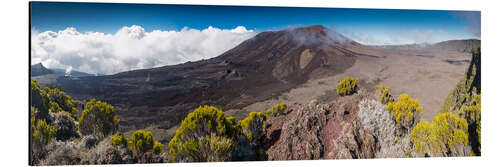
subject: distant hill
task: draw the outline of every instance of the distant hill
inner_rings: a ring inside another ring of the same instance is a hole
[[[38,76],[51,74],[55,74],[59,76],[65,76],[80,77],[91,76],[95,76],[95,75],[77,71],[73,70],[72,70],[68,73],[67,74],[65,69],[59,69],[55,68],[51,69],[47,68],[41,63],[36,63],[38,64],[31,65],[31,76],[34,77]]]
[[[37,80],[41,85],[53,84],[57,84],[57,79],[61,77],[71,78],[75,78],[93,76],[97,76],[90,74],[73,70],[66,74],[66,70],[62,69],[51,69],[47,68],[41,63],[36,63],[38,64],[31,65],[31,79]]]
[[[32,65],[31,66],[31,75],[32,77],[37,76],[51,74],[55,73],[53,72],[55,71],[50,70],[45,67],[40,63]]]
[[[376,47],[389,49],[400,50],[430,50],[451,51],[455,51],[471,53],[473,49],[480,45],[481,41],[482,40],[472,39],[469,39],[465,40],[450,40],[437,43],[433,44],[418,44],[396,45],[378,45],[374,47]]]

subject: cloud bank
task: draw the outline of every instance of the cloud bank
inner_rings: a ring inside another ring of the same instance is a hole
[[[233,29],[222,29],[211,27],[201,30],[186,28],[179,31],[169,31],[155,30],[147,33],[142,27],[135,25],[129,27],[125,26],[119,30],[114,34],[108,34],[97,32],[87,32],[83,33],[74,28],[70,27],[58,32],[51,31],[39,32],[33,29],[31,37],[31,60],[33,64],[41,62],[45,66],[51,68],[60,68],[79,71],[94,74],[112,74],[124,71],[137,69],[150,68],[176,64],[210,58],[217,56],[234,47],[245,40],[257,35],[253,30],[247,30],[244,26],[239,26]]]

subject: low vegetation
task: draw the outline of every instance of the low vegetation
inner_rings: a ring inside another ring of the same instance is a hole
[[[238,131],[234,122],[234,119],[229,119],[225,116],[224,112],[217,108],[210,106],[201,106],[189,114],[182,122],[174,137],[171,140],[169,144],[169,151],[170,161],[175,162],[181,162],[185,161],[196,162],[204,162],[215,159],[222,159],[220,160],[230,159],[230,157],[213,157],[216,156],[230,156],[220,151],[228,151],[217,146],[217,143],[231,143]],[[205,154],[207,150],[212,154]],[[214,135],[218,137],[211,137]]]
[[[475,155],[481,155],[481,95],[475,95],[474,99],[470,105],[464,107],[461,112],[464,118],[465,119],[466,119],[468,124],[469,140],[473,149]]]
[[[267,110],[265,113],[266,117],[272,117],[285,114],[286,113],[284,113],[287,107],[287,105],[283,103],[282,104],[278,104],[271,109]]]
[[[73,118],[71,117],[69,113],[65,112],[59,112],[55,114],[54,115],[54,119],[53,124],[56,129],[57,129],[56,135],[56,139],[58,140],[62,140],[62,141],[71,139],[79,137],[79,135],[77,129],[77,124]]]
[[[410,134],[410,139],[415,145],[417,151],[424,154],[428,154],[438,156],[467,156],[470,154],[470,150],[468,150],[468,146],[469,142],[468,138],[468,125],[466,120],[456,115],[451,112],[447,112],[438,114],[431,123],[424,121],[420,121],[413,129]]]
[[[128,140],[126,139],[122,133],[117,133],[111,138],[112,144],[112,146],[117,147],[127,147],[128,145]]]
[[[265,133],[265,129],[266,115],[261,112],[251,112],[248,117],[238,122],[238,126],[241,127],[242,131],[250,141],[254,142],[261,138]]]
[[[31,93],[32,97],[30,113],[32,147],[30,163],[33,165],[69,165],[88,164],[143,163],[159,163],[164,162],[165,156],[161,155],[162,151],[163,145],[157,141],[153,141],[150,132],[137,131],[132,138],[127,140],[122,133],[118,133],[109,138],[108,136],[115,133],[118,128],[119,120],[116,116],[113,106],[95,99],[88,101],[84,108],[81,102],[72,99],[57,88],[41,87],[37,81],[31,80]],[[78,122],[74,120],[78,117]]]
[[[35,145],[39,145],[41,146],[45,145],[54,140],[56,135],[57,129],[46,123],[46,121],[42,120],[40,120],[34,128],[33,131],[33,140],[35,144]]]
[[[162,150],[164,146],[163,144],[157,141],[155,141],[153,145],[153,147],[151,151],[152,153],[157,154],[161,154]]]
[[[386,109],[391,112],[392,116],[396,123],[400,128],[401,132],[403,132],[408,133],[411,129],[418,121],[423,110],[418,101],[418,99],[413,99],[409,96],[406,94],[401,94],[398,98],[396,102],[389,102],[387,105]]]
[[[99,101],[95,99],[91,99],[86,105],[78,122],[79,130],[83,135],[87,135],[92,134],[101,137],[105,137],[110,134],[112,134],[117,131],[119,120],[116,116],[113,106],[109,105],[108,103]]]
[[[156,154],[160,154],[162,150],[163,145],[157,141],[154,141],[152,133],[149,131],[139,130],[135,130],[130,140],[128,140],[128,144],[130,149],[134,151],[137,155],[141,155],[147,152],[151,152]],[[116,141],[118,145],[122,142],[126,142],[126,139],[120,139],[122,135],[118,135]]]
[[[352,78],[348,76],[347,76],[337,84],[337,95],[342,96],[350,95],[356,93],[356,92],[358,88],[357,82],[358,84],[359,80],[358,78]]]
[[[383,104],[387,104],[391,102],[394,102],[394,98],[393,97],[390,93],[390,89],[382,84],[380,84],[375,87],[377,91],[377,96],[378,96],[381,103]]]

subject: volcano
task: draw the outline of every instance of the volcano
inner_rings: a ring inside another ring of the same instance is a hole
[[[114,105],[121,120],[121,127],[138,129],[153,124],[158,125],[163,128],[169,128],[179,123],[193,109],[201,105],[213,105],[225,109],[241,108],[250,104],[272,98],[301,84],[312,78],[319,78],[339,74],[353,65],[359,56],[370,56],[344,48],[364,46],[322,26],[311,26],[309,27],[263,32],[216,57],[211,59],[156,68],[130,71],[119,73],[114,75],[71,78],[59,78],[57,82],[63,90],[75,98],[83,101],[93,98],[100,99]]]

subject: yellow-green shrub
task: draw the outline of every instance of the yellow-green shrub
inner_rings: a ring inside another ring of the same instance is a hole
[[[421,153],[438,153],[438,155],[443,155],[447,156],[456,154],[464,156],[465,152],[463,152],[464,148],[469,144],[468,135],[468,125],[466,120],[456,115],[451,112],[447,112],[438,114],[433,120],[431,124],[425,121],[420,121],[412,130],[410,134],[410,139],[415,146],[417,151]]]
[[[231,155],[236,146],[236,142],[232,139],[227,137],[219,136],[214,133],[210,134],[211,135],[201,137],[197,139],[192,139],[185,142],[185,146],[181,152],[177,152],[175,157],[177,158],[184,157],[181,159],[190,162],[218,162],[227,161],[231,159]],[[178,159],[170,159],[175,161]]]
[[[36,121],[44,119],[44,120],[48,120],[49,114],[48,109],[49,111],[49,105],[48,107],[49,101],[49,100],[46,94],[41,88],[39,83],[35,80],[31,80],[31,104],[29,104],[38,110],[35,111],[39,111],[35,114],[32,115],[35,117]]]
[[[155,141],[153,146],[152,151],[154,154],[160,154],[162,151],[162,149],[164,145],[157,141]]]
[[[57,104],[61,111],[65,111],[71,113],[73,113],[73,111],[77,110],[74,104],[74,100],[70,97],[64,92],[57,88],[49,89],[51,88],[45,87],[47,92],[47,97],[48,97],[50,102],[55,103]],[[52,112],[56,112],[58,111],[54,111]]]
[[[380,84],[376,86],[377,92],[378,97],[379,95],[379,99],[382,104],[386,104],[390,102],[394,102],[394,99],[390,93],[390,91],[389,87],[384,86],[383,84]]]
[[[128,141],[127,140],[122,133],[117,133],[111,138],[112,142],[112,146],[116,147],[123,146],[121,147],[126,147],[128,145]]]
[[[242,131],[250,141],[255,142],[253,141],[257,140],[262,137],[265,133],[265,126],[266,116],[261,112],[251,112],[248,117],[238,122],[238,126],[241,127]]]
[[[58,104],[58,103],[51,101],[49,103],[49,112],[51,112],[55,113],[63,111],[62,109]]]
[[[409,131],[416,123],[418,118],[421,114],[423,109],[420,105],[418,101],[418,99],[412,99],[406,94],[401,94],[398,98],[396,102],[389,102],[387,105],[386,109],[391,112],[394,119],[395,120],[397,125],[404,130]]]
[[[137,154],[141,154],[152,150],[154,145],[154,142],[152,134],[150,131],[139,130],[135,130],[130,140],[129,141],[129,145],[130,149],[137,153]]]
[[[431,145],[432,139],[432,128],[430,123],[426,121],[421,121],[416,124],[416,125],[412,130],[410,134],[410,139],[413,143],[415,146],[416,151],[422,153],[427,153],[432,151],[432,143]]]
[[[358,89],[357,82],[359,82],[359,79],[357,78],[352,78],[348,76],[347,76],[337,84],[337,95],[342,96],[350,95],[355,93],[357,90]]]
[[[116,116],[114,109],[114,107],[105,102],[102,102],[95,99],[91,99],[86,105],[84,110],[79,120],[79,131],[84,135],[93,134],[97,136],[104,137],[115,132],[118,128],[119,120]]]
[[[55,113],[63,111],[67,112],[75,119],[79,119],[75,116],[80,114],[80,110],[76,105],[80,102],[75,101],[64,92],[57,88],[51,88],[47,86],[41,87],[39,83],[35,80],[31,80],[31,92],[32,100],[30,105],[36,108],[40,111],[37,117],[41,119],[45,119],[49,123],[52,121],[48,117],[48,113],[51,112]]]
[[[42,146],[47,144],[55,139],[56,133],[57,132],[56,128],[53,127],[48,124],[47,124],[45,120],[39,120],[37,124],[34,128],[32,138],[33,136],[33,141],[35,145]]]
[[[214,141],[214,144],[220,143],[218,144],[229,143],[225,140],[229,140],[233,143],[234,136],[238,133],[238,129],[234,123],[234,119],[228,119],[223,112],[215,107],[207,106],[199,107],[192,112],[182,121],[181,125],[177,130],[175,135],[169,143],[169,156],[172,158],[169,160],[174,162],[181,161],[207,161],[206,153],[201,151],[203,146],[210,143],[210,141]],[[224,154],[220,151],[227,151],[224,149],[214,149],[212,154]],[[222,141],[215,142],[215,139],[220,139],[226,142],[220,142]],[[216,146],[222,148],[222,145],[215,145]],[[217,136],[210,138],[212,134],[213,135]],[[207,140],[212,139],[214,140]]]
[[[461,114],[465,116],[463,117],[467,120],[469,127],[469,133],[471,141],[470,140],[473,149],[476,155],[480,155],[481,153],[481,95],[475,95],[473,100],[470,105],[464,106],[460,113]]]
[[[265,116],[269,118],[274,116],[283,115],[287,107],[287,105],[283,103],[282,104],[278,104],[271,109],[270,109],[265,112]]]

